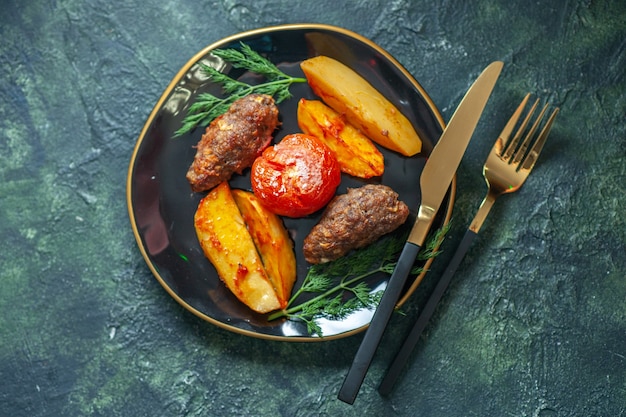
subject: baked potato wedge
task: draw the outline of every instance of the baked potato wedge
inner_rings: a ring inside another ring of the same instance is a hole
[[[323,141],[331,149],[339,163],[342,172],[361,178],[369,178],[382,175],[384,171],[384,157],[372,141],[347,121],[345,117],[335,111],[319,100],[308,100],[301,98],[298,104],[297,116],[299,128],[305,133],[312,135]]]
[[[306,60],[301,63],[301,67],[313,92],[338,113],[344,114],[349,122],[359,129],[369,138],[380,145],[406,156],[412,156],[420,152],[422,141],[409,120],[388,100],[366,80],[346,65],[327,56],[318,56]]]
[[[296,260],[292,241],[280,218],[263,206],[258,198],[251,192],[237,189],[233,189],[232,194],[250,234],[261,257],[267,276],[272,283],[279,301],[282,308],[286,307],[296,278]]]
[[[274,310],[281,309],[282,305],[266,272],[253,240],[248,230],[227,182],[223,182],[211,190],[200,202],[194,217],[194,224],[197,236],[204,253],[216,269],[220,278],[237,298],[253,310],[260,313],[266,313]]]

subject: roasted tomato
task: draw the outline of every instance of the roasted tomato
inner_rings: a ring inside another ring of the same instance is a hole
[[[256,159],[252,166],[251,175],[252,189],[265,206],[277,214],[290,217],[301,217],[311,214],[325,206],[334,195],[341,178],[340,167],[335,157],[330,149],[316,137],[304,134],[292,134],[287,136],[279,143],[265,149],[261,156]]]

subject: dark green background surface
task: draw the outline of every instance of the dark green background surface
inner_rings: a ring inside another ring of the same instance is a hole
[[[362,1],[140,1],[108,2],[68,0],[0,2],[0,294],[0,416],[34,416],[624,416],[626,412],[626,2],[620,1]],[[324,22],[354,30],[386,48],[421,82],[447,121],[473,79],[490,60],[505,60],[505,68],[459,170],[454,226],[433,269],[405,309],[406,316],[395,315],[354,406],[337,401],[336,396],[362,335],[331,342],[296,344],[252,339],[223,330],[193,316],[169,297],[151,274],[137,249],[127,216],[125,193],[126,172],[136,138],[157,99],[181,66],[199,50],[225,36],[260,27],[293,22]],[[389,398],[380,398],[376,386],[485,193],[480,167],[506,118],[528,90],[562,107],[559,118],[535,172],[519,192],[498,201],[410,361],[399,386]]]

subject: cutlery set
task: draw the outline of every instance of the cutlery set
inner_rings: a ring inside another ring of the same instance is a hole
[[[434,218],[460,162],[503,66],[503,62],[497,61],[489,65],[481,74],[470,88],[453,115],[428,159],[420,178],[421,201],[416,220],[395,268],[338,394],[340,400],[349,404],[354,403],[374,355],[406,281],[416,256],[425,239]],[[495,201],[500,195],[517,191],[523,184],[533,168],[545,143],[559,109],[554,109],[547,117],[548,103],[543,107],[536,119],[531,120],[539,104],[538,98],[527,112],[522,122],[517,124],[527,105],[530,93],[522,101],[502,130],[488,156],[482,171],[489,190],[451,260],[384,377],[379,389],[380,394],[385,395],[390,393],[458,267],[482,225]],[[517,125],[516,133],[510,137]]]

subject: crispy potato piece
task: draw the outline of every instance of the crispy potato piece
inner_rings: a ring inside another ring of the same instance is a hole
[[[299,100],[297,115],[299,127],[303,132],[317,137],[326,143],[335,155],[340,165],[342,172],[362,178],[369,178],[382,175],[384,171],[384,157],[368,137],[364,135],[347,121],[344,117],[320,101],[316,100],[307,100],[303,98]]]
[[[282,308],[286,307],[296,278],[296,260],[292,241],[280,218],[262,205],[260,201],[253,193],[242,190],[233,189],[232,194],[250,234],[260,255],[268,277],[273,285]]]
[[[382,146],[406,156],[413,156],[421,151],[421,140],[410,122],[401,112],[367,81],[347,66],[331,58],[324,56],[318,56],[301,62],[301,67],[314,93],[320,97],[328,105],[340,114],[344,114],[349,122],[359,129],[369,138]]]
[[[215,267],[220,278],[237,298],[253,310],[260,313],[265,313],[278,309],[282,306],[266,273],[263,264],[237,205],[234,200],[228,182],[223,182],[211,190],[200,202],[194,217],[195,229],[201,246],[205,254]]]

